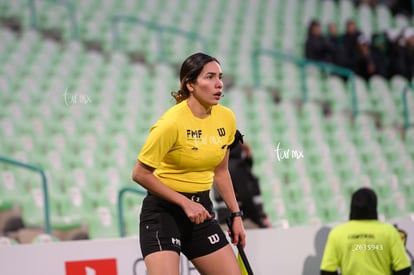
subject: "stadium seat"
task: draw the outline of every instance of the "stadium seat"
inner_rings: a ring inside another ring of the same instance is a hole
[[[394,27],[393,25],[394,20],[392,16],[391,12],[389,8],[383,4],[379,3],[375,8],[375,12],[377,15],[377,25],[378,31],[383,31]]]
[[[106,206],[100,206],[93,212],[91,214],[88,220],[88,230],[90,237],[94,239],[103,238],[114,238],[119,236],[119,232],[118,227],[117,220],[113,210]]]

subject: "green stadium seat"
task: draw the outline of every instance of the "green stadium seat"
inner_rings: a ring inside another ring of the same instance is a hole
[[[105,238],[115,238],[119,236],[118,224],[117,221],[116,216],[113,210],[108,207],[103,206],[96,208],[90,216],[88,220],[88,230],[90,237],[94,239]]]
[[[374,32],[376,30],[374,25],[375,21],[374,20],[374,16],[372,7],[369,6],[369,4],[363,3],[361,4],[360,4],[356,10],[356,18],[360,29],[367,37],[371,37]]]
[[[322,4],[322,12],[321,10],[322,16],[322,23],[325,25],[332,22],[336,23],[339,14],[338,13],[338,9],[334,1],[323,1]]]
[[[8,198],[6,198],[2,196],[0,199],[0,212],[12,210],[14,205],[14,201],[12,199]],[[0,189],[2,192],[3,190]]]
[[[61,204],[61,210],[62,216],[67,216],[82,220],[83,221],[87,220],[88,216],[94,209],[94,202],[98,200],[98,195],[90,194],[87,190],[83,190],[80,188],[73,185],[68,189],[63,197],[60,202]]]
[[[356,15],[356,14],[353,2],[349,0],[339,1],[340,18],[340,22],[345,22],[349,19],[355,19]]]
[[[18,170],[16,169],[8,169],[6,168],[0,172],[1,180],[0,189],[1,191],[3,203],[7,203],[4,205],[8,205],[10,199],[14,202],[18,202],[23,194],[25,194],[25,191],[23,187],[24,185],[18,182],[17,178],[18,180],[17,174]]]
[[[390,218],[403,214],[398,209],[395,201],[395,197],[393,196],[389,196],[389,193],[388,195],[383,197],[382,199],[378,204],[378,211],[381,216],[381,214],[387,219],[392,219]]]
[[[357,76],[356,78],[355,76],[355,85],[356,95],[358,99],[358,108],[360,112],[372,112],[374,108],[373,109],[372,103],[367,85],[363,79]]]
[[[309,217],[306,212],[306,207],[305,205],[300,203],[301,204],[296,204],[288,208],[287,213],[287,217],[289,224],[289,226],[301,226],[305,225],[309,223]]]
[[[1,3],[1,9],[0,18],[5,18],[9,19],[14,18],[21,20],[25,16],[22,12],[24,9],[26,3],[23,1],[5,1]]]
[[[413,179],[409,177],[404,177],[403,179],[402,177],[400,181],[401,193],[405,195],[406,201],[409,206],[411,206],[411,209],[409,210],[413,211],[414,209],[413,207],[414,205],[412,202],[412,198],[414,194],[414,190]]]
[[[386,5],[379,3],[375,7],[375,12],[377,15],[377,30],[380,31],[381,31],[393,28],[393,21],[394,21],[390,10]]]
[[[124,217],[125,221],[125,226],[126,236],[138,236],[139,234],[139,218],[137,209],[128,209],[125,213]]]
[[[331,200],[327,200],[325,201],[321,201],[317,211],[317,215],[320,219],[322,224],[328,224],[342,221],[340,217],[341,217],[339,212],[337,209],[336,202]]]
[[[31,227],[38,228],[44,226],[44,212],[43,191],[40,189],[33,189],[24,199],[21,204],[22,214],[22,218],[26,227]],[[52,213],[52,208],[55,206],[50,205],[50,210]]]

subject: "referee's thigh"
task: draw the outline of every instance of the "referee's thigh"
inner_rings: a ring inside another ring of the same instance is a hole
[[[179,254],[174,251],[170,251],[164,250],[166,251],[160,251],[149,254],[144,259],[147,270],[147,274],[152,275],[160,274],[165,275],[179,275],[179,270],[180,258]]]
[[[191,261],[200,273],[204,275],[241,275],[241,271],[239,266],[234,252],[229,243],[227,245],[216,251],[207,255],[195,258],[191,260]]]

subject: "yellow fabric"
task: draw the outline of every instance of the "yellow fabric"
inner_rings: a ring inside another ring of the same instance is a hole
[[[336,271],[339,267],[344,275],[377,275],[392,274],[391,270],[397,271],[411,266],[402,241],[397,230],[393,225],[384,223],[374,220],[353,220],[336,227],[329,234],[321,264],[321,270],[328,271]]]
[[[240,254],[238,254],[238,263],[241,270],[242,275],[249,275],[249,274],[242,259]]]
[[[223,159],[228,147],[234,140],[236,129],[236,122],[234,114],[230,109],[221,105],[212,106],[211,115],[204,119],[199,119],[193,115],[186,100],[169,109],[154,125],[150,130],[149,135],[138,156],[138,160],[151,167],[155,168],[154,175],[160,179],[164,184],[179,192],[187,192],[189,193],[209,190],[213,184],[214,169]]]

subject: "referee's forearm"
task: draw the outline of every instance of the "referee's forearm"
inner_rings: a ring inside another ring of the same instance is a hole
[[[231,212],[236,212],[240,211],[238,203],[236,199],[230,175],[226,170],[215,175],[214,180],[214,182],[223,200],[224,201]]]
[[[186,197],[179,193],[171,189],[165,185],[157,178],[153,175],[152,171],[143,165],[138,161],[133,171],[132,179],[137,183],[150,192],[164,199],[181,206],[187,199]]]

